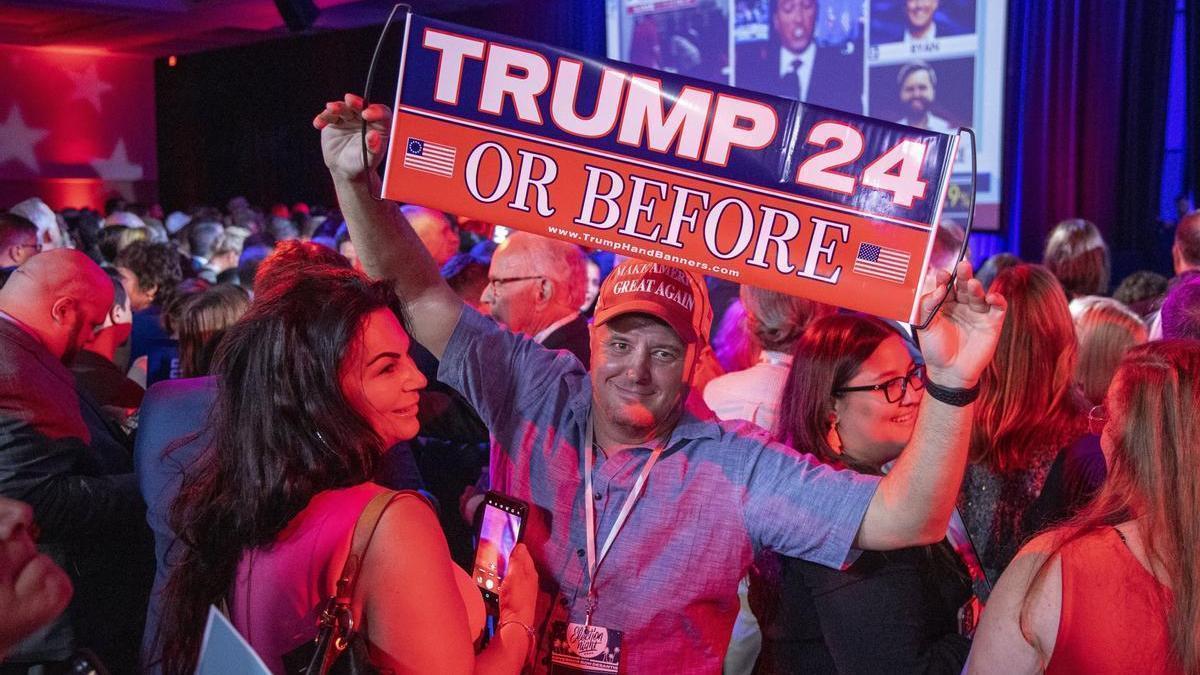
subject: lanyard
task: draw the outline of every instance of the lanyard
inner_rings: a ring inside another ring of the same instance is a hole
[[[592,419],[589,415],[584,444],[584,468],[586,532],[586,547],[589,576],[587,591],[586,620],[585,625],[590,625],[591,616],[595,608],[594,585],[598,567],[609,551],[618,533],[622,528],[641,494],[651,470],[665,449],[665,444],[660,444],[653,452],[643,467],[634,485],[620,510],[614,523],[597,555],[596,544],[596,521],[592,479],[594,444],[594,431]]]

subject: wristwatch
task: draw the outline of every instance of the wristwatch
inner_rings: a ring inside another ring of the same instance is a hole
[[[980,384],[978,380],[971,388],[959,388],[943,387],[931,381],[926,370],[923,376],[923,381],[927,392],[934,399],[945,404],[958,407],[964,407],[974,402],[980,394]]]

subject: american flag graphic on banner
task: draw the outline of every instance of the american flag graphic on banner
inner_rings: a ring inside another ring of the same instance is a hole
[[[403,163],[404,167],[448,177],[453,175],[456,150],[453,146],[442,145],[410,137],[407,142]]]
[[[904,251],[892,249],[875,244],[863,242],[859,247],[853,266],[855,273],[887,280],[900,284],[904,283],[907,273],[910,260],[910,255]]]

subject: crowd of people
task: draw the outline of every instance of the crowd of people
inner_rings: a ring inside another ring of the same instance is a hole
[[[1075,218],[1055,226],[1040,262],[999,254],[975,271],[964,261],[922,301],[938,316],[924,329],[519,232],[495,238],[491,227],[422,207],[378,201],[369,192],[391,121],[389,111],[349,96],[327,104],[314,121],[339,202],[337,212],[300,204],[257,210],[243,200],[171,214],[114,199],[104,209],[55,212],[35,198],[0,214],[0,606],[0,673],[41,673],[73,662],[104,663],[110,672],[194,673],[210,606],[221,610],[274,673],[304,672],[321,631],[342,630],[338,648],[392,672],[601,672],[854,673],[1129,672],[1200,673],[1200,419],[1200,211],[1183,217],[1176,230],[1173,277],[1140,271],[1111,288],[1109,251],[1095,224]],[[490,612],[471,577],[472,533],[488,489],[529,505],[523,531]],[[365,122],[370,167],[358,143]]]

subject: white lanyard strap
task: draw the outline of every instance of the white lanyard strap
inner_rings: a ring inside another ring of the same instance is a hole
[[[594,431],[591,417],[589,417],[584,446],[584,466],[586,533],[586,546],[589,575],[587,594],[590,598],[594,587],[596,575],[599,566],[609,551],[618,533],[624,525],[643,489],[652,468],[665,449],[665,445],[659,445],[653,452],[643,467],[631,491],[628,495],[597,556],[596,547],[596,522],[592,474],[593,469]]]

